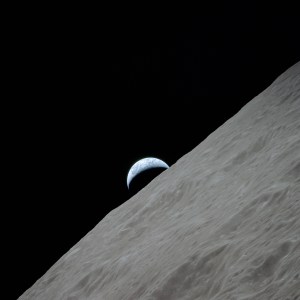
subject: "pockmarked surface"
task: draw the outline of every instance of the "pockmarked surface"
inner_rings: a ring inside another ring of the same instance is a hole
[[[268,87],[190,152],[185,155],[133,197],[111,212],[47,271],[38,281],[21,296],[19,300],[97,300],[130,300],[134,299],[157,300],[193,300],[197,299],[224,300],[295,300],[300,299],[300,110],[300,63],[297,63],[280,76]]]

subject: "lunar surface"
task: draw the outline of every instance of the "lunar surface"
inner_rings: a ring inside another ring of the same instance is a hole
[[[62,257],[31,287],[18,299],[25,300],[135,300],[139,299],[152,300],[196,300],[296,300],[300,298],[300,63],[297,63],[277,78],[274,82],[210,135],[195,148],[158,176],[137,194],[105,216],[96,226]]]
[[[154,168],[169,168],[169,167],[165,162],[161,160],[156,158],[148,157],[149,158],[144,158],[138,161],[130,168],[127,178],[127,187],[129,188],[130,183],[134,177],[141,173],[141,172]]]

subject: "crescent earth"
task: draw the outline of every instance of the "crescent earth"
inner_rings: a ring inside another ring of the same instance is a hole
[[[163,161],[159,159],[151,157],[147,157],[149,158],[144,158],[136,162],[130,169],[127,176],[127,187],[129,188],[130,183],[135,176],[146,170],[154,168],[169,168],[169,166]]]

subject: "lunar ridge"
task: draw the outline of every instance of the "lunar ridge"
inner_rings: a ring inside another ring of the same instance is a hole
[[[287,70],[268,87],[243,107],[240,111],[212,133],[196,147],[163,172],[130,199],[109,213],[85,236],[64,255],[31,287],[18,299],[23,300],[131,300],[135,299],[156,300],[295,300],[300,300],[300,107],[300,62]]]

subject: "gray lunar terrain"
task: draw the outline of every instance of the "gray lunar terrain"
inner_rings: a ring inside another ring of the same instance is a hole
[[[122,300],[144,299],[149,300],[192,300],[196,299],[225,300],[300,300],[300,62],[289,69],[190,152],[185,155],[167,170],[163,172],[133,197],[112,211],[62,257],[31,287],[18,299],[25,300]]]

